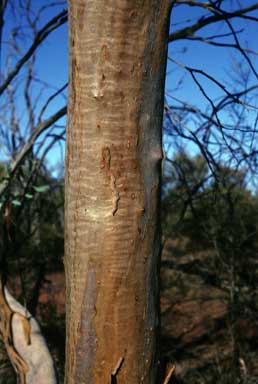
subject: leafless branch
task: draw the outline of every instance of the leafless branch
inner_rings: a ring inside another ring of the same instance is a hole
[[[9,178],[4,180],[1,184],[0,187],[0,196],[5,191],[8,186],[9,180],[13,175],[14,174],[26,155],[31,149],[33,145],[34,145],[36,140],[42,133],[59,119],[66,114],[67,107],[63,107],[58,111],[50,117],[41,123],[38,124],[32,131],[31,135],[26,142],[19,152],[17,154],[14,160],[11,162],[10,167],[10,171]]]
[[[207,17],[201,18],[195,23],[188,27],[183,28],[174,32],[170,34],[169,39],[170,43],[172,41],[183,39],[187,37],[192,36],[198,31],[206,26],[216,23],[216,22],[228,20],[234,18],[240,17],[244,17],[248,13],[258,9],[258,2],[248,7],[239,9],[233,12],[225,12],[211,16]],[[211,10],[212,6],[208,3],[203,3],[192,1],[182,1],[178,0],[174,3],[177,4],[182,3],[193,6],[199,5],[205,6],[206,9]],[[256,21],[258,18],[251,18]]]
[[[67,21],[67,10],[64,10],[57,15],[53,18],[40,30],[37,33],[32,44],[22,58],[18,61],[13,69],[6,77],[0,87],[0,95],[2,94],[10,83],[19,72],[22,67],[29,59],[34,53],[41,43],[45,40],[48,35],[59,27]]]

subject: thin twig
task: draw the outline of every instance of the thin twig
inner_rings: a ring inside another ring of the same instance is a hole
[[[233,12],[225,12],[222,14],[216,14],[206,18],[201,18],[195,23],[190,26],[184,28],[171,33],[169,37],[169,42],[181,39],[183,39],[192,35],[199,30],[204,27],[213,23],[227,19],[227,20],[232,18],[239,17],[244,17],[247,13],[255,10],[258,9],[258,3],[256,3],[248,7],[239,9]],[[179,4],[184,2],[177,1],[178,5]]]
[[[171,378],[173,373],[174,373],[175,369],[175,365],[172,365],[169,369],[167,373],[164,381],[163,384],[168,384]]]
[[[4,180],[1,184],[0,191],[0,195],[3,194],[7,187],[10,181],[11,176],[12,177],[19,166],[28,152],[30,151],[34,144],[36,140],[42,133],[59,119],[65,115],[67,110],[66,106],[59,110],[43,122],[38,124],[32,131],[32,133],[30,137],[18,153],[13,161],[11,162],[10,167],[10,173],[9,178]]]

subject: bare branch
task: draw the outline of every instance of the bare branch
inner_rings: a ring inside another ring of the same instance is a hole
[[[67,21],[67,10],[64,10],[57,15],[48,22],[42,29],[38,31],[31,46],[20,60],[19,60],[14,68],[7,76],[0,87],[0,95],[2,94],[10,83],[19,72],[22,67],[29,59],[34,53],[37,48],[48,35],[55,30],[61,25]]]
[[[258,3],[257,3],[245,8],[239,9],[233,12],[225,12],[204,18],[200,18],[197,22],[188,27],[183,28],[174,32],[170,34],[169,38],[169,42],[186,38],[186,37],[193,36],[195,32],[201,29],[206,26],[220,21],[227,20],[237,17],[244,17],[248,13],[257,9],[258,9]],[[190,5],[198,5],[194,2],[190,1],[191,4],[189,4],[189,1],[184,1],[177,0],[176,4],[177,3],[183,3]],[[254,20],[258,20],[255,17]],[[204,3],[199,3],[202,4]]]
[[[211,40],[213,39],[202,37],[203,36],[192,35],[194,36],[186,37],[187,40],[196,41],[200,41],[210,45],[228,48],[233,48],[241,51],[241,52],[243,51],[250,54],[258,55],[258,51],[255,51],[248,48],[240,47],[236,44],[224,43],[216,41]],[[232,33],[226,35],[232,35]]]
[[[65,115],[67,110],[67,107],[63,107],[53,115],[47,119],[43,122],[38,124],[32,131],[31,135],[10,165],[10,174],[8,179],[4,179],[1,184],[0,187],[0,195],[5,191],[8,186],[10,179],[13,175],[21,163],[28,152],[30,151],[36,140],[42,133],[59,119]]]
[[[163,384],[168,384],[171,378],[173,373],[174,373],[175,369],[175,365],[171,365],[168,370],[164,381]]]
[[[50,102],[64,91],[68,85],[68,83],[65,83],[65,84],[50,96],[45,103],[41,109],[40,113],[39,114],[38,121],[41,122],[42,117],[48,106]]]

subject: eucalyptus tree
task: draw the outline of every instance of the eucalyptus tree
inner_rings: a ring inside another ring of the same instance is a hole
[[[99,383],[118,382],[131,384],[135,383],[156,383],[158,367],[157,347],[159,324],[158,266],[160,249],[159,222],[160,167],[162,158],[161,136],[162,132],[163,100],[170,2],[155,0],[133,1],[76,1],[70,1],[69,13],[70,29],[69,39],[70,53],[69,62],[70,72],[67,137],[66,178],[66,204],[65,208],[66,226],[65,262],[67,297],[66,383]]]

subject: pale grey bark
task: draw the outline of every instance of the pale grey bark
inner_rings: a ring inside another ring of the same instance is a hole
[[[53,360],[46,343],[44,336],[43,336],[39,325],[36,319],[17,301],[13,297],[5,287],[5,296],[8,304],[13,312],[12,321],[11,325],[12,329],[13,341],[15,349],[27,364],[29,369],[26,375],[26,384],[56,384],[57,382]]]

